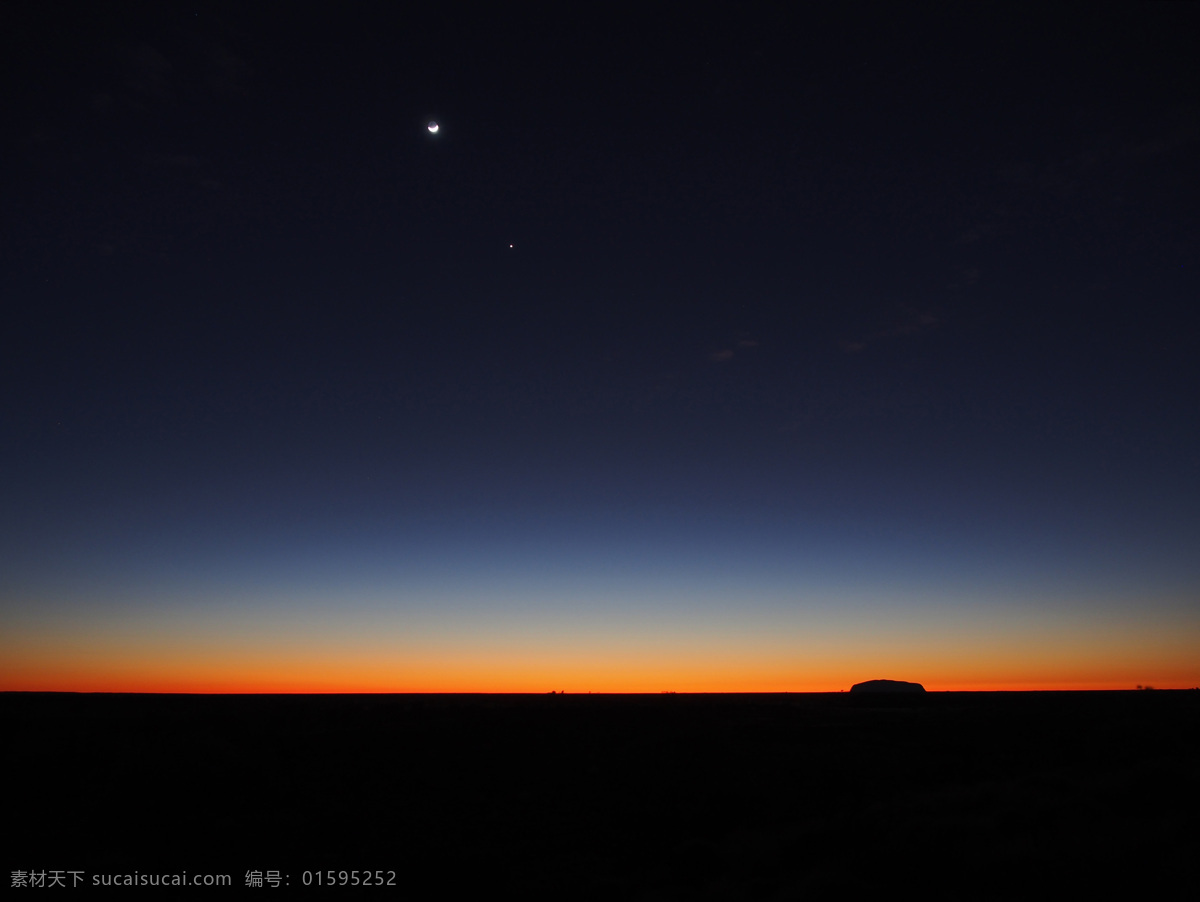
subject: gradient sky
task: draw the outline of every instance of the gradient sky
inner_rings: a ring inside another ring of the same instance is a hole
[[[1194,61],[1196,5],[1027,8],[999,5],[660,6],[634,15],[613,6],[356,5],[350,10],[205,3],[73,7],[7,3],[0,19],[8,100],[0,248],[0,689],[136,691],[834,691],[869,678],[917,679],[931,689],[1192,687],[1200,683],[1199,223],[1200,82]]]

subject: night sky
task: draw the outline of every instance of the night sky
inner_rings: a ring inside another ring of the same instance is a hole
[[[230,4],[5,4],[0,16],[4,96],[0,236],[0,689],[201,692],[487,692],[832,691],[869,678],[916,679],[932,690],[1188,687],[1200,684],[1200,277],[1200,73],[1195,63],[1197,5],[905,4],[658,5]]]

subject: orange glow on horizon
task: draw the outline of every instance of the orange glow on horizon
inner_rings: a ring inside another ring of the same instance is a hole
[[[453,689],[420,688],[398,689],[314,686],[250,685],[233,683],[167,685],[157,684],[114,686],[46,685],[11,685],[0,688],[0,692],[45,693],[178,695],[547,695],[551,690],[496,689],[463,688]],[[1006,685],[1002,684],[926,687],[928,693],[963,692],[1053,692],[1076,691],[1137,691],[1137,687],[1103,682],[1084,684],[1056,685],[1028,684]],[[685,691],[665,690],[587,690],[583,691],[555,690],[569,695],[628,696],[670,694],[687,695],[712,695],[835,694],[848,692],[847,686],[834,689],[819,689],[805,688],[769,691],[718,688]],[[1157,691],[1185,691],[1200,688],[1195,686],[1152,686]]]
[[[1122,642],[1109,633],[1069,644],[1012,640],[971,645],[960,636],[927,636],[909,641],[819,636],[800,638],[644,635],[607,637],[553,636],[498,639],[295,634],[287,636],[81,630],[75,634],[20,629],[8,631],[0,645],[0,691],[227,694],[542,694],[558,690],[573,694],[742,693],[814,693],[847,691],[856,682],[882,678],[920,682],[929,691],[1134,690],[1139,684],[1174,690],[1200,686],[1194,634],[1186,629],[1160,639]]]
[[[399,679],[355,671],[274,674],[238,672],[166,673],[149,670],[137,673],[57,672],[18,672],[6,667],[0,691],[17,692],[139,693],[158,694],[547,694],[552,691],[570,694],[624,695],[685,694],[782,694],[835,693],[848,691],[853,683],[878,678],[904,679],[921,683],[928,692],[984,692],[1134,690],[1144,684],[1159,689],[1189,689],[1200,685],[1200,680],[1150,680],[1141,685],[1110,678],[1063,680],[986,680],[941,681],[922,678],[921,673],[869,673],[852,678],[790,680],[740,679],[728,674],[725,679],[705,679],[701,674],[681,675],[677,680],[651,679],[637,673],[593,674],[591,679],[558,680],[509,673],[437,674]]]

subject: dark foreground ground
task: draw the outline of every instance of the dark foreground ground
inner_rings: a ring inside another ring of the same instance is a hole
[[[193,888],[189,896],[350,892],[360,896],[458,897],[465,890],[577,899],[832,898],[913,890],[922,898],[1019,898],[1059,896],[1100,889],[1141,895],[1192,879],[1200,825],[1200,691],[1118,693],[932,693],[922,697],[874,699],[835,695],[491,696],[174,696],[0,694],[6,762],[5,820],[15,836],[3,845],[5,871],[81,871],[90,894],[94,875],[180,871],[231,874],[233,888]],[[394,872],[396,885],[331,890],[326,871]],[[281,887],[245,888],[246,872],[280,871]]]

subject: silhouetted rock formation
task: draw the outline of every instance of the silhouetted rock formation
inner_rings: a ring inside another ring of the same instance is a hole
[[[856,684],[851,687],[851,693],[925,693],[923,684],[911,682],[890,680],[872,680]]]

